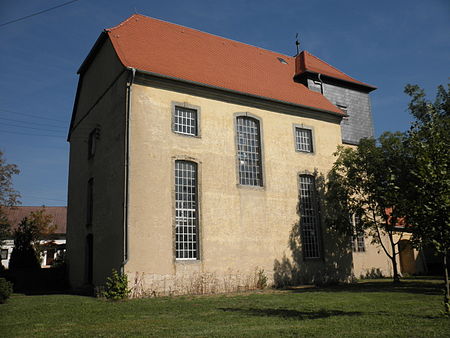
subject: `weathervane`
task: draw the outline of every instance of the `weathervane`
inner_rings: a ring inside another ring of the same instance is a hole
[[[297,53],[295,54],[298,55],[299,53],[299,51],[300,43],[298,39],[298,33],[296,33],[296,43],[295,41]]]

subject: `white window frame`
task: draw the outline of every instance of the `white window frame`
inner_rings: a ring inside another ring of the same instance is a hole
[[[177,134],[194,137],[199,137],[200,133],[200,122],[199,124],[200,116],[200,111],[199,107],[190,105],[185,103],[180,103],[172,102],[172,131]],[[181,115],[177,114],[181,112]]]
[[[263,187],[264,183],[263,176],[263,164],[262,129],[260,119],[248,114],[244,115],[240,114],[235,116],[236,149],[238,184],[241,186],[252,187]],[[255,124],[255,126],[249,125],[249,122]],[[256,133],[252,132],[252,129],[256,129]],[[240,123],[244,120],[244,124]]]
[[[193,161],[181,159],[176,159],[174,168],[175,208],[175,259],[178,261],[192,261],[199,260],[199,218],[198,205],[199,201],[198,178],[198,164]]]
[[[351,238],[352,250],[355,253],[360,252],[364,252],[366,251],[365,240],[365,235],[363,230],[359,230],[357,229],[357,225],[359,217],[355,214],[352,214],[350,218],[351,218],[351,222],[353,229],[353,233]]]
[[[302,245],[303,255],[304,259],[319,259],[322,257],[321,248],[321,240],[320,221],[319,208],[315,183],[315,176],[308,174],[299,174],[298,178],[299,182],[300,214],[300,221]]]
[[[315,149],[314,135],[313,128],[304,126],[294,125],[294,135],[295,149],[297,152],[313,154],[315,151],[314,147]],[[308,135],[307,139],[304,135],[299,135],[299,132],[304,132]],[[307,142],[301,142],[305,140],[307,140]]]

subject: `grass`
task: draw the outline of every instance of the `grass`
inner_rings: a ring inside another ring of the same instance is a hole
[[[274,290],[227,295],[201,296],[166,298],[138,299],[119,302],[110,302],[93,298],[71,295],[40,295],[30,296],[16,294],[5,304],[0,306],[0,337],[57,336],[186,336],[216,337],[225,336],[241,337],[296,336],[321,337],[337,336],[358,337],[378,336],[393,337],[450,337],[450,319],[442,316],[442,282],[430,279],[410,279],[394,287],[389,280],[376,280],[362,281],[358,284],[321,288],[300,288],[280,291]]]

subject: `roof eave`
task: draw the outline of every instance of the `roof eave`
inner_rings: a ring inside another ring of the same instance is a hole
[[[162,74],[143,70],[127,66],[130,71],[134,69],[138,72],[148,75],[166,79],[173,80],[185,83],[218,90],[254,98],[261,99],[277,103],[285,104],[296,107],[315,111],[328,114],[335,116],[341,117],[345,117],[346,114],[323,109],[305,105],[303,105],[287,101],[279,100],[272,98],[248,93],[217,86],[202,83]]]
[[[335,77],[330,75],[325,74],[314,71],[308,70],[306,69],[301,73],[296,76],[300,77],[305,76],[309,74],[314,75],[321,75],[321,77],[329,78],[337,81],[346,83],[355,86],[364,88],[367,92],[370,92],[377,89],[377,87],[367,84],[359,82],[347,80],[343,79],[339,77]]]

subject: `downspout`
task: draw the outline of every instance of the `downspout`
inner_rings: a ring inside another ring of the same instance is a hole
[[[321,78],[321,74],[319,72],[318,74],[318,80],[320,81],[321,85],[321,93],[323,96],[323,82]]]
[[[129,162],[130,126],[131,104],[132,85],[134,81],[136,70],[135,68],[129,68],[130,72],[130,78],[127,83],[126,98],[125,134],[125,155],[124,177],[125,175],[124,184],[124,207],[123,214],[124,212],[123,223],[123,260],[121,266],[121,270],[122,274],[125,273],[125,266],[128,261],[129,257],[128,244],[128,221],[129,199]]]

